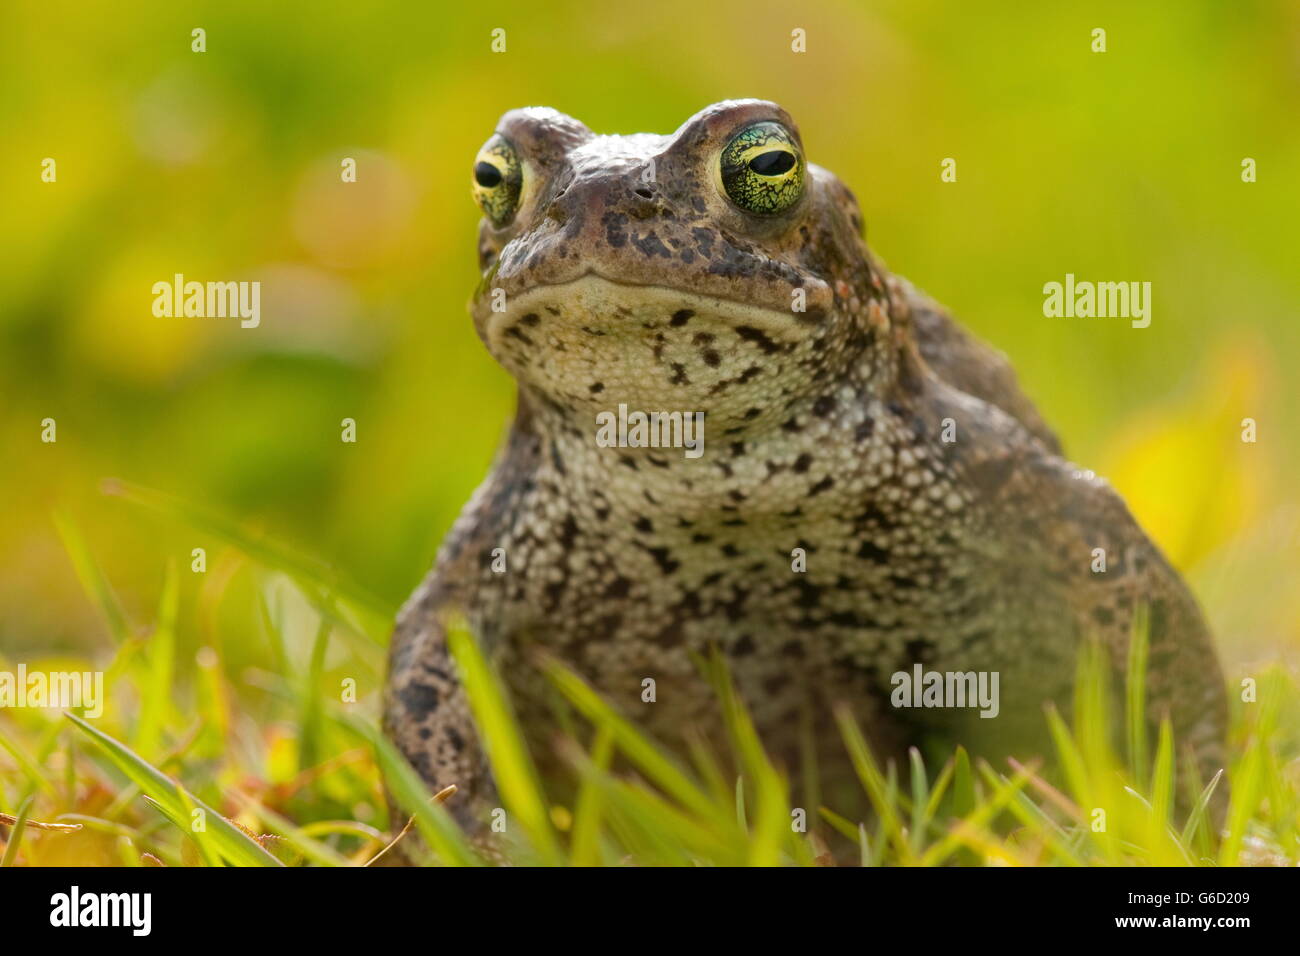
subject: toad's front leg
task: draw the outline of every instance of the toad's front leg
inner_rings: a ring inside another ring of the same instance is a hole
[[[449,650],[445,625],[436,610],[418,599],[404,610],[397,623],[390,652],[390,676],[384,702],[384,730],[434,794],[453,784],[457,792],[447,801],[446,808],[466,833],[477,842],[488,838],[489,821],[498,801],[486,756],[479,741],[466,692],[457,677],[455,664]]]

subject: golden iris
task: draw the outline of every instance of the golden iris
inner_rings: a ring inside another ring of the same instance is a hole
[[[749,212],[759,215],[775,215],[791,207],[803,193],[804,163],[793,135],[778,123],[762,122],[745,128],[732,138],[720,155],[720,177],[727,195],[737,205]]]
[[[472,189],[475,200],[489,221],[498,228],[508,224],[516,212],[519,202],[523,179],[523,170],[517,154],[512,145],[498,134],[490,138],[477,155],[472,175]]]

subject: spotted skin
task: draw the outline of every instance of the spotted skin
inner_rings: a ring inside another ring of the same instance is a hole
[[[669,745],[691,732],[723,746],[718,712],[691,656],[720,650],[769,750],[793,773],[815,755],[825,795],[857,792],[829,708],[846,702],[885,757],[937,735],[991,757],[1046,754],[1044,703],[1068,710],[1081,635],[1096,634],[1122,669],[1135,608],[1151,606],[1150,719],[1167,714],[1205,777],[1223,764],[1224,690],[1210,635],[1186,587],[1104,481],[1068,462],[1001,354],[974,339],[868,251],[855,198],[831,173],[807,163],[799,199],[778,215],[749,213],[729,199],[719,179],[719,154],[738,132],[758,123],[777,123],[803,151],[794,121],[775,104],[747,99],[708,106],[671,135],[599,136],[555,110],[532,108],[507,112],[495,132],[515,148],[525,171],[519,208],[505,228],[483,221],[478,246],[483,279],[470,310],[484,345],[518,382],[518,412],[503,451],[447,538],[432,572],[402,609],[393,640],[385,729],[432,787],[458,784],[457,813],[472,824],[497,798],[443,638],[446,616],[460,614],[503,671],[542,766],[550,762],[556,719],[529,652],[540,647],[571,664],[620,708]],[[890,706],[891,675],[919,663],[929,670],[999,672],[1000,714],[983,720],[971,709],[904,710]],[[596,445],[596,414],[629,409],[706,412],[705,453],[691,460],[677,448],[609,448]],[[1094,548],[1107,551],[1107,572],[1092,571]],[[656,702],[640,699],[645,677],[656,680]],[[791,570],[795,548],[806,556],[806,571]]]

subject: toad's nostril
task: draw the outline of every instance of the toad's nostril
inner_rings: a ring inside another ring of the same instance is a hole
[[[631,188],[628,211],[631,216],[638,219],[645,219],[653,217],[660,211],[655,198],[655,189],[653,185],[642,184]]]

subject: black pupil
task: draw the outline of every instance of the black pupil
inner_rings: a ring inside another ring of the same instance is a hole
[[[485,162],[477,162],[474,168],[474,173],[475,181],[481,186],[485,188],[492,188],[500,184],[502,180],[501,172],[492,164]]]
[[[788,171],[795,165],[795,158],[791,153],[781,150],[772,150],[761,154],[750,160],[748,165],[757,174],[767,176],[779,175]]]

